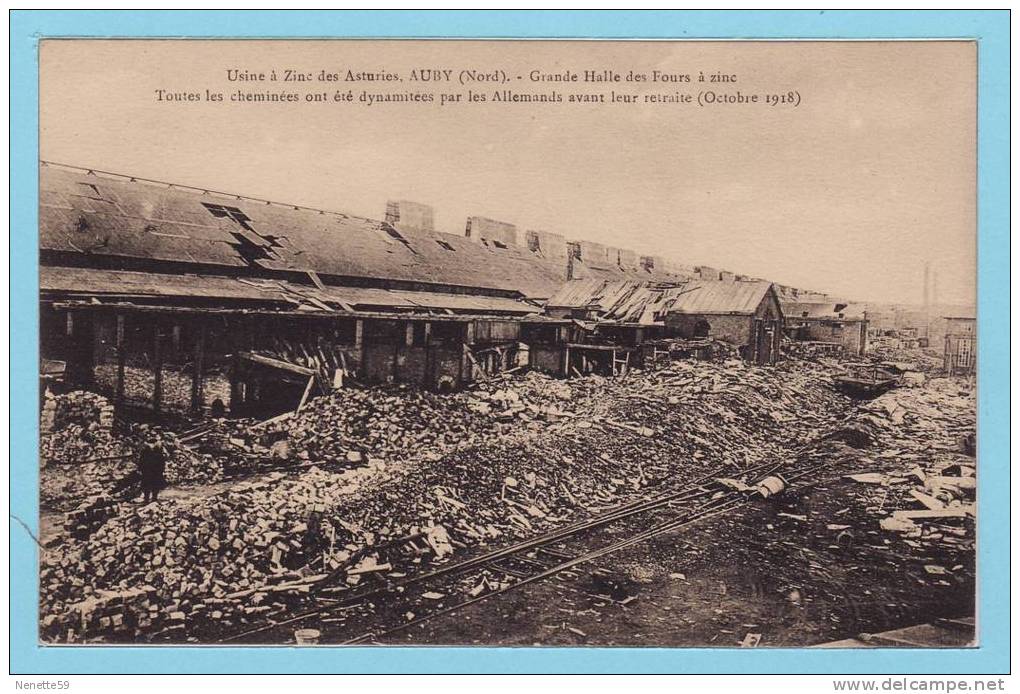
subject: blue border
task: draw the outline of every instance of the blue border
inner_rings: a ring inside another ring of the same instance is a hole
[[[415,673],[751,673],[972,674],[1009,672],[1009,164],[1009,11],[991,11],[407,11],[15,11],[11,13],[11,459],[11,512],[37,531],[37,411],[29,405],[37,400],[37,169],[38,135],[37,45],[40,37],[64,36],[209,37],[284,37],[769,38],[973,38],[979,41],[979,400],[979,444],[981,451],[979,550],[980,649],[945,651],[864,650],[860,651],[805,650],[408,648],[307,649],[269,648],[233,650],[221,648],[44,648],[37,646],[37,556],[35,543],[18,523],[11,521],[11,673],[355,673],[378,672]]]

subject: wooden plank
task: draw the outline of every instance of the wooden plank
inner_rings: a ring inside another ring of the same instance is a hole
[[[161,409],[162,401],[162,360],[161,337],[160,326],[158,321],[154,328],[154,341],[153,364],[154,383],[153,398],[153,406],[154,412],[159,413]]]
[[[125,339],[125,316],[119,313],[116,318],[116,343],[117,365],[117,377],[115,391],[115,401],[117,405],[122,404],[124,399],[126,352],[124,343]]]
[[[203,396],[203,376],[205,349],[206,328],[205,323],[198,325],[198,330],[195,338],[193,362],[193,368],[191,390],[191,411],[198,414],[202,410]]]
[[[315,374],[315,370],[288,362],[251,352],[244,351],[239,353],[238,357],[263,365],[289,371],[305,376],[311,376]]]
[[[580,343],[566,343],[567,347],[583,351],[587,350],[596,351],[618,351],[628,353],[634,351],[634,347],[628,347],[617,345],[595,345]]]
[[[309,377],[309,379],[305,389],[298,406],[296,411],[300,411],[305,405],[311,393],[313,387],[315,383],[315,375]]]

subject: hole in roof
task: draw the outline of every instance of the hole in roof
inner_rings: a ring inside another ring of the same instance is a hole
[[[498,248],[504,249],[508,248],[507,244],[501,241],[497,240],[493,240],[492,243]]]
[[[97,186],[90,183],[79,182],[79,192],[74,194],[79,197],[84,197],[88,199],[99,201],[105,201]]]
[[[436,243],[445,249],[449,251],[455,251],[454,247],[446,241],[437,239]]]
[[[407,239],[398,231],[388,223],[383,223],[381,228],[386,234],[392,238],[401,242],[408,250],[417,255],[417,251],[413,248]]]
[[[402,242],[406,243],[406,239],[394,228],[390,226],[384,226],[384,231],[391,237]]]
[[[207,203],[201,203],[213,216],[220,218],[228,218],[250,231],[255,231],[248,222],[252,221],[243,211],[236,207]]]

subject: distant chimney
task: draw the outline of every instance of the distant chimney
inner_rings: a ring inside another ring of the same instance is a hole
[[[580,259],[587,264],[591,264],[604,265],[611,261],[609,259],[608,248],[604,245],[593,241],[579,240],[580,255]],[[612,265],[617,264],[614,258]]]
[[[563,235],[537,230],[527,230],[525,236],[527,249],[545,258],[561,261],[565,261],[568,255],[567,242]]]
[[[930,293],[930,263],[926,261],[924,265],[923,288],[923,305],[925,313],[930,313],[931,306]]]
[[[618,263],[621,268],[625,270],[635,270],[640,269],[638,255],[633,250],[625,249],[618,249]]]
[[[465,236],[476,241],[488,241],[505,246],[518,245],[516,225],[483,217],[474,216],[468,218],[466,225]]]
[[[400,231],[410,231],[435,232],[433,206],[411,201],[401,200],[399,201],[388,201],[386,205],[385,221],[395,228]]]

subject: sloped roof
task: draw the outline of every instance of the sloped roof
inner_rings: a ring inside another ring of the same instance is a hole
[[[574,279],[582,279],[612,281],[623,281],[627,280],[638,281],[683,281],[690,278],[681,271],[667,268],[656,268],[649,270],[642,268],[625,268],[607,261],[603,262],[596,262],[573,259],[573,274]]]
[[[668,312],[673,313],[698,314],[753,314],[767,294],[774,291],[771,283],[764,281],[727,281],[693,280],[669,292]]]
[[[605,320],[650,325],[659,322],[666,313],[706,314],[752,314],[773,287],[769,282],[730,282],[703,280],[672,282],[614,281],[590,279],[567,282],[547,303],[547,308],[575,308],[595,311]]]
[[[260,270],[314,271],[320,275],[380,279],[520,292],[530,297],[544,298],[553,294],[565,278],[565,268],[516,246],[499,247],[440,232],[399,232],[384,222],[342,214],[262,202],[190,189],[45,165],[40,172],[40,246],[42,250],[198,264],[215,269],[253,267]]]
[[[328,286],[323,289],[275,279],[253,279],[211,275],[173,274],[49,266],[41,266],[40,271],[40,288],[42,292],[116,299],[177,299],[190,298],[223,299],[279,304],[313,310],[324,305],[332,310],[368,310],[379,309],[424,312],[439,310],[461,311],[475,313],[512,313],[521,315],[538,313],[540,309],[535,304],[507,297],[340,286]]]

